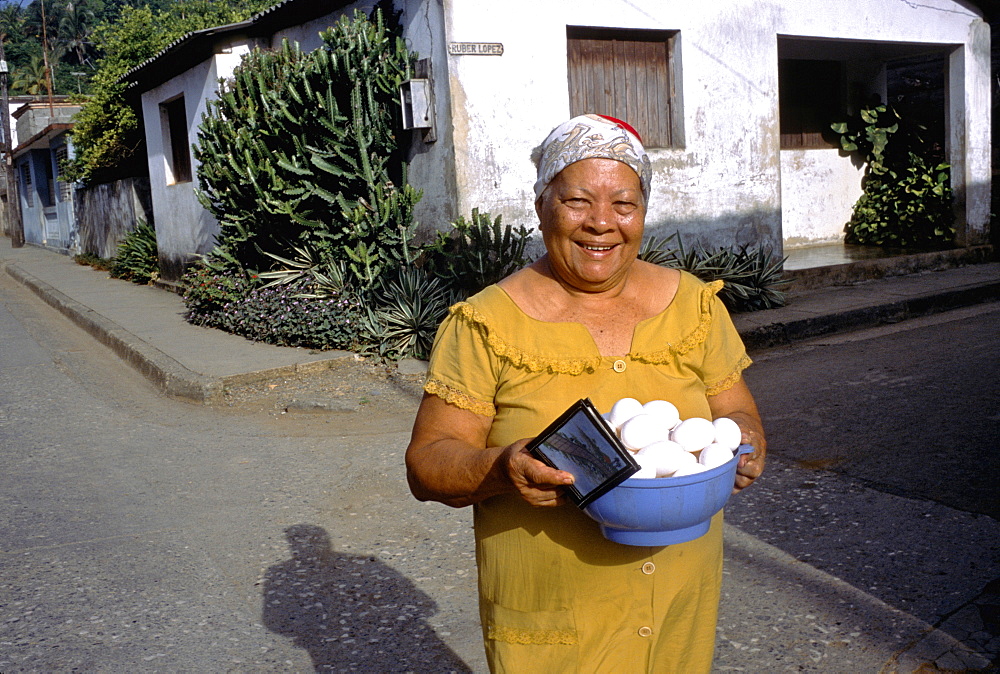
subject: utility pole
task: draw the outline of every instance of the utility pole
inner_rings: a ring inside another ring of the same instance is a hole
[[[45,5],[44,0],[40,0],[42,24],[42,52],[45,71],[45,85],[47,90],[50,116],[50,124],[52,116],[54,118],[53,101],[53,83],[50,64],[48,56],[48,50]]]
[[[13,149],[10,119],[8,88],[9,69],[5,59],[4,42],[6,35],[0,35],[0,103],[2,109],[3,156],[7,196],[7,211],[8,231],[11,238],[12,247],[17,248],[23,247],[25,242],[20,208],[19,193],[13,162],[12,153]]]

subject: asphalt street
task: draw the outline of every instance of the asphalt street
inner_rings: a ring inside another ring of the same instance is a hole
[[[401,454],[416,403],[372,427],[369,418],[340,418],[334,429],[323,417],[259,418],[224,413],[165,398],[89,336],[8,282],[0,282],[0,443],[4,453],[0,495],[0,672],[108,671],[481,671],[481,645],[473,603],[472,556],[466,513],[416,505],[400,477]],[[449,606],[440,607],[430,593],[463,597]]]
[[[996,654],[1000,631],[1000,458],[995,446],[1000,435],[1000,304],[988,304],[761,353],[746,375],[757,397],[769,436],[769,466],[762,480],[727,506],[727,521],[796,558],[959,638]]]

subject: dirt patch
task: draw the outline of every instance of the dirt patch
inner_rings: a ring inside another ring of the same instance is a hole
[[[360,412],[383,412],[414,408],[419,401],[424,378],[422,374],[404,374],[396,366],[379,363],[371,359],[356,357],[331,361],[330,367],[319,371],[285,377],[278,377],[248,384],[227,387],[221,400],[215,408],[249,412],[266,411],[282,414],[352,414]]]

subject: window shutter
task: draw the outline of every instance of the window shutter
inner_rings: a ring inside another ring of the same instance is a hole
[[[670,56],[669,35],[664,31],[632,31],[589,29],[569,29],[568,34],[568,59],[570,110],[572,116],[587,113],[603,114],[622,119],[637,129],[647,147],[670,147],[674,143],[671,131],[672,103],[669,62]]]

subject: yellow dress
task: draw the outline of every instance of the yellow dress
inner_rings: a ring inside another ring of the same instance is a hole
[[[533,508],[514,495],[495,496],[473,507],[479,581],[480,611],[487,656],[492,671],[522,674],[529,672],[709,672],[712,661],[722,568],[722,518],[719,512],[706,536],[687,543],[663,547],[632,547],[604,540],[596,523],[571,503],[557,508]],[[462,408],[494,418],[488,446],[503,446],[522,438],[535,436],[577,399],[588,396],[602,413],[623,397],[670,400],[684,417],[711,417],[706,396],[731,388],[750,361],[725,308],[716,295],[722,282],[704,283],[683,271],[675,298],[663,312],[636,325],[630,353],[622,357],[603,357],[583,324],[543,322],[525,315],[501,288],[494,286],[453,307],[438,332],[424,390]]]

